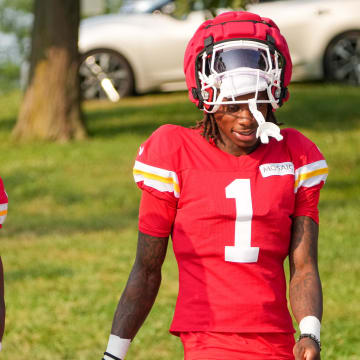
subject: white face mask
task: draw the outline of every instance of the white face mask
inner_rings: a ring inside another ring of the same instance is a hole
[[[245,72],[242,74],[224,76],[221,82],[219,98],[221,97],[223,102],[224,98],[233,99],[239,96],[248,94],[253,93],[257,90],[259,92],[267,90],[267,83],[264,78],[259,76],[259,84],[257,84],[257,76],[253,74],[246,74]]]
[[[205,52],[202,56],[202,68],[199,72],[199,77],[205,105],[210,105],[209,110],[206,106],[204,111],[212,113],[216,112],[221,104],[236,104],[245,103],[249,104],[249,108],[258,123],[257,137],[260,137],[262,143],[268,143],[270,136],[276,138],[279,142],[282,138],[279,127],[272,123],[267,123],[262,114],[257,108],[257,103],[270,103],[274,108],[278,108],[278,101],[273,97],[273,92],[280,91],[280,82],[281,68],[279,68],[279,55],[276,51],[271,54],[270,50],[267,45],[255,41],[239,40],[222,43],[214,46],[213,51],[210,57]],[[236,100],[236,97],[254,92],[254,98],[247,100]],[[258,100],[258,93],[262,91],[267,91],[268,100]],[[213,98],[209,101],[208,91],[212,90]]]

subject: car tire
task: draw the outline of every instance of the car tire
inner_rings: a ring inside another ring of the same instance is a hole
[[[324,74],[326,80],[340,82],[360,86],[360,31],[351,31],[340,35],[333,40],[329,45],[326,50],[324,58]]]
[[[115,51],[108,49],[96,49],[83,54],[80,59],[79,71],[80,81],[80,87],[82,98],[86,100],[99,99],[110,99],[109,92],[104,91],[104,86],[102,86],[102,79],[106,78],[110,80],[113,87],[116,91],[120,98],[134,94],[134,77],[133,72],[127,60],[122,55]]]

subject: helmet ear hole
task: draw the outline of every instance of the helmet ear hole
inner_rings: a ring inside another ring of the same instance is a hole
[[[209,102],[212,102],[214,97],[214,90],[211,88],[210,88],[203,92],[207,95],[203,94],[204,101],[205,100]],[[206,111],[210,112],[213,108],[213,106],[211,105],[205,105],[205,107]],[[207,97],[207,99],[204,98]]]

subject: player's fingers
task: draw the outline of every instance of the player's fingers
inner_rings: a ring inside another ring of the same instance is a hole
[[[311,349],[307,349],[304,354],[304,359],[307,360],[320,360],[320,353],[317,351],[315,351]]]
[[[295,360],[308,360],[305,357],[305,350],[303,346],[299,343],[296,343],[293,349],[293,353],[295,357]]]

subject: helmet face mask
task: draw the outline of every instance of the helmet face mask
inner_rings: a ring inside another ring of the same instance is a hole
[[[275,110],[289,98],[287,87],[291,79],[292,65],[289,50],[285,39],[276,24],[270,19],[245,11],[231,11],[219,15],[213,19],[205,21],[196,31],[187,46],[184,58],[184,71],[190,99],[202,110],[209,113],[216,112],[221,104],[231,104],[248,103],[251,112],[258,123],[257,135],[263,143],[267,143],[269,136],[282,140],[280,130],[276,124],[266,122],[262,114],[257,108],[257,103],[270,103]],[[257,99],[260,91],[266,91],[268,99],[264,100]],[[247,100],[239,100],[238,97],[247,94],[255,94]]]
[[[232,11],[221,14],[210,20],[203,22],[196,31],[188,43],[184,58],[184,71],[190,100],[196,104],[198,108],[208,112],[213,112],[212,107],[218,104],[210,104],[216,102],[221,91],[221,81],[233,75],[242,76],[248,84],[259,81],[262,88],[267,84],[267,93],[272,105],[275,109],[288,99],[289,95],[287,87],[290,82],[292,70],[292,62],[287,44],[278,27],[272,20],[250,12],[242,11]],[[257,86],[253,84],[252,89],[256,93]],[[219,75],[224,72],[226,76]]]
[[[211,54],[207,54],[206,51],[200,53],[197,59],[199,63],[198,67],[198,77],[200,81],[201,93],[203,98],[204,110],[212,113],[217,111],[218,107],[222,104],[227,104],[246,103],[247,101],[241,101],[235,100],[238,96],[251,93],[255,93],[256,102],[267,103],[271,103],[273,108],[277,108],[279,100],[275,98],[274,94],[279,94],[280,90],[282,66],[283,60],[281,54],[275,50],[271,51],[268,45],[257,41],[249,40],[228,40],[215,45]],[[257,96],[260,91],[267,91],[268,100],[257,100]]]

